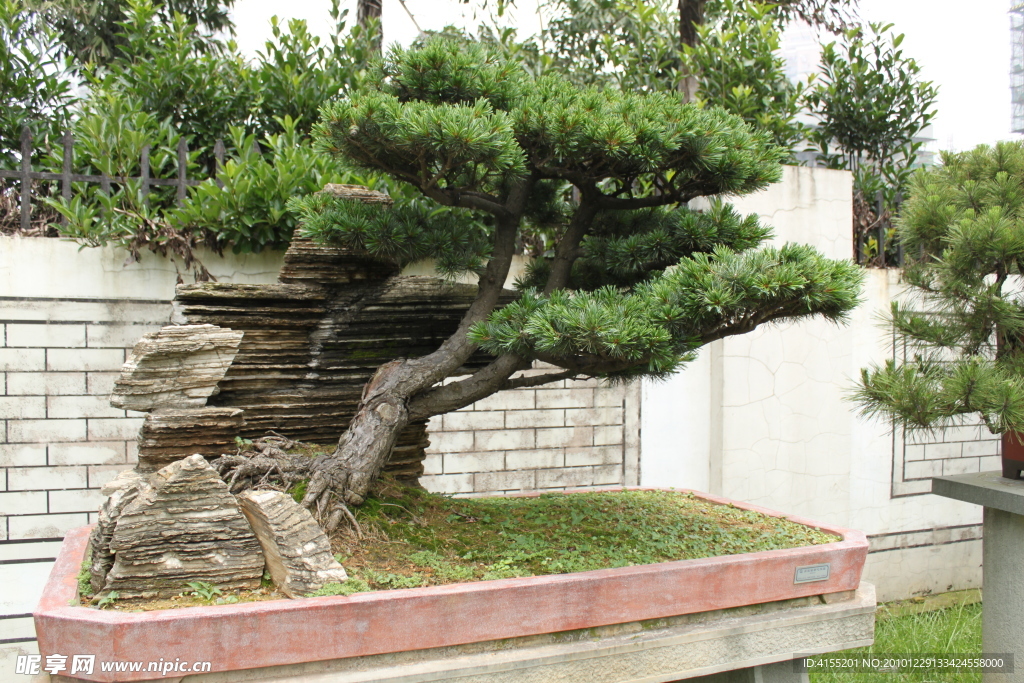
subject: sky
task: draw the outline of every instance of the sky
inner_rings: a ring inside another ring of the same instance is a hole
[[[902,50],[922,66],[922,77],[940,86],[931,148],[959,151],[1002,140],[1021,138],[1010,133],[1009,61],[1010,57],[1009,0],[900,0],[860,0],[859,15],[863,21],[893,23],[893,30],[906,35]],[[424,30],[439,29],[450,24],[473,27],[486,17],[480,2],[461,3],[456,0],[406,0],[406,5],[416,21],[415,25],[398,0],[383,0],[384,44],[400,43],[406,45],[418,35],[417,23]],[[307,19],[313,31],[323,34],[331,28],[327,11],[331,0],[291,0],[286,4],[269,0],[236,0],[233,12],[239,46],[245,54],[254,55],[270,35],[270,16]],[[522,36],[535,32],[541,27],[536,12],[536,0],[519,0],[511,11]],[[354,21],[354,0],[347,0],[351,15]]]

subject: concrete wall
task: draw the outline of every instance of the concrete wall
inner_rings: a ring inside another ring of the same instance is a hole
[[[717,342],[702,350],[699,359],[667,382],[643,382],[641,482],[703,490],[828,522],[864,530],[872,541],[866,578],[878,587],[880,600],[980,585],[980,508],[930,495],[930,475],[997,468],[997,441],[974,425],[932,434],[893,434],[886,424],[859,417],[846,398],[861,368],[892,356],[893,348],[877,321],[901,290],[898,271],[867,270],[863,300],[844,328],[816,320],[775,326]],[[844,172],[787,167],[784,182],[736,203],[739,210],[761,214],[775,228],[776,242],[808,242],[833,258],[848,258],[852,252],[850,229],[850,175]]]

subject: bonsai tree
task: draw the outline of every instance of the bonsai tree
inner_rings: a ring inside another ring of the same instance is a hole
[[[1024,147],[1018,143],[999,143],[993,148],[983,146],[962,154],[943,153],[941,167],[916,172],[897,230],[906,254],[913,257],[903,274],[912,295],[903,303],[893,303],[890,318],[897,349],[906,349],[906,359],[864,369],[856,398],[865,413],[882,415],[902,425],[930,428],[945,426],[967,415],[978,415],[993,433],[1024,429],[1024,305],[1020,277],[1024,268]]]
[[[330,512],[328,526],[339,523],[347,505],[359,505],[390,454],[397,435],[408,423],[464,407],[498,391],[580,377],[620,379],[667,375],[682,366],[704,344],[772,322],[816,315],[839,322],[856,303],[861,275],[851,262],[828,260],[807,246],[755,249],[770,233],[754,216],[742,217],[717,198],[754,192],[779,179],[782,151],[731,114],[682,103],[679,93],[634,93],[578,87],[557,78],[531,78],[518,66],[477,45],[463,46],[437,39],[414,51],[393,50],[380,62],[373,77],[348,98],[325,105],[315,134],[323,151],[398,181],[394,207],[369,206],[323,193],[295,200],[307,235],[400,263],[430,257],[444,274],[477,273],[477,294],[454,334],[427,356],[395,360],[380,367],[366,387],[356,414],[334,452],[314,460],[303,504]],[[518,243],[527,238],[545,243],[544,255],[534,261],[511,304],[504,286]],[[478,349],[494,356],[484,368],[448,383]],[[539,359],[555,368],[536,376],[516,376]],[[705,212],[689,210],[685,203],[698,197],[714,199]]]

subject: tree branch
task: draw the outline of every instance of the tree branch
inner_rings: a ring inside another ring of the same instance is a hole
[[[568,284],[574,262],[578,258],[580,244],[598,211],[598,207],[594,200],[599,193],[593,186],[581,188],[582,195],[581,201],[563,235],[556,246],[555,255],[552,261],[548,278],[543,291],[546,295],[564,287]]]
[[[599,209],[612,210],[630,210],[655,207],[678,203],[685,203],[696,197],[701,196],[701,192],[683,192],[681,189],[664,194],[637,198],[626,198],[604,195],[598,200]]]
[[[496,223],[491,257],[479,279],[477,296],[468,308],[455,332],[445,340],[437,350],[423,357],[406,360],[408,384],[405,388],[407,396],[414,396],[448,377],[470,357],[478,346],[468,340],[468,331],[472,325],[486,318],[498,304],[513,260],[521,215],[536,179],[532,176],[517,183],[512,189],[501,213],[496,214]]]
[[[488,194],[470,191],[462,192],[458,190],[427,186],[412,182],[424,195],[443,205],[455,207],[470,208],[484,211],[497,216],[511,216],[508,209],[498,198]]]
[[[432,388],[416,396],[409,401],[409,409],[412,420],[420,420],[459,409],[473,403],[502,389],[510,376],[516,372],[530,367],[531,362],[515,354],[503,354],[486,366],[464,380]]]
[[[578,373],[568,370],[560,372],[548,373],[540,375],[525,376],[508,379],[502,388],[503,390],[533,387],[567,379],[572,379],[578,377]]]

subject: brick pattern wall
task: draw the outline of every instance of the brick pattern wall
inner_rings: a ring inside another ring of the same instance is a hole
[[[894,439],[893,495],[925,495],[931,491],[931,477],[997,470],[1001,468],[1000,457],[1000,439],[991,433],[979,419],[968,419],[958,425],[939,430],[895,430]]]
[[[978,415],[964,415],[958,422],[941,429],[895,429],[893,435],[893,472],[892,496],[918,495],[931,493],[931,477],[981,472],[1001,469],[1001,445],[999,437],[991,433]],[[894,345],[893,358],[904,362],[914,352],[912,347],[898,348]]]
[[[98,488],[118,472],[132,466],[136,458],[135,442],[142,415],[111,408],[107,398],[128,351],[142,334],[159,328],[169,318],[168,302],[80,301],[37,299],[30,300],[0,299],[0,516],[0,540],[59,538],[69,529],[93,521],[100,499]]]
[[[0,389],[0,541],[60,538],[66,530],[92,522],[101,500],[98,489],[120,471],[136,463],[136,438],[143,414],[111,408],[107,399],[123,362],[139,337],[168,323],[168,302],[82,301],[71,307],[68,301],[0,301]],[[432,419],[424,487],[439,492],[468,495],[637,483],[638,435],[638,392],[624,385],[610,386],[589,380],[558,382],[533,388],[501,392],[460,411]]]
[[[637,483],[636,464],[638,453],[639,392],[626,385],[606,385],[595,380],[577,381],[568,380],[532,388],[502,392],[486,398],[462,410],[433,418],[429,426],[431,444],[425,466],[427,475],[420,480],[428,490],[454,494],[488,494],[534,490],[574,488]]]

